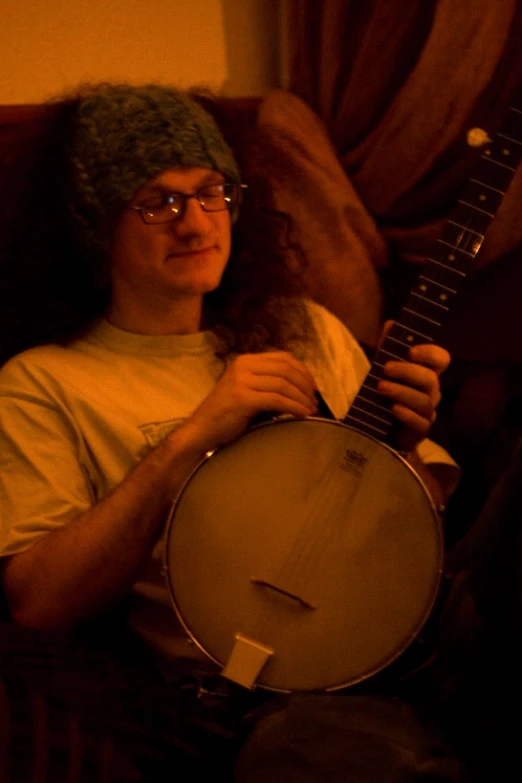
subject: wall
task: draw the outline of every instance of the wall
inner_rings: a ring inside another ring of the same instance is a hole
[[[151,80],[175,83],[182,87],[203,86],[232,95],[258,94],[279,83],[279,43],[278,20],[280,3],[276,0],[159,0],[151,3],[146,0],[5,0],[0,0],[2,27],[0,41],[0,103],[38,102],[70,88],[79,82],[120,79],[137,82]]]

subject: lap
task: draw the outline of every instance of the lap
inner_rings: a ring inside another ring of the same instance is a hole
[[[295,695],[286,699],[276,699],[260,710],[251,735],[240,753],[236,769],[237,783],[378,783],[411,783],[415,781],[448,782],[465,781],[464,771],[439,728],[421,710],[397,698],[377,695],[344,693],[325,695]]]
[[[154,783],[171,777],[180,781],[217,778],[245,783],[269,782],[302,783],[353,782],[460,781],[461,769],[438,730],[421,712],[398,699],[365,694],[257,696],[213,682],[188,663],[178,679],[168,683],[140,650],[122,658],[49,634],[28,631],[11,626],[0,626],[0,670],[3,682],[4,713],[10,715],[10,739],[4,755],[4,778],[8,783],[22,783],[33,779],[36,764],[44,765],[55,774],[49,780],[67,780],[64,770],[81,769],[77,780],[116,783]],[[40,747],[39,756],[23,754],[21,747]],[[215,686],[225,694],[208,694]]]

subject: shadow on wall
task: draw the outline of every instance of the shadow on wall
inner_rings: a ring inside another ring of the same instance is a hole
[[[278,87],[282,85],[281,66],[281,28],[282,4],[265,0],[222,0],[224,34],[225,38],[227,65],[227,77],[222,88],[223,94],[230,96],[260,95],[272,88]]]

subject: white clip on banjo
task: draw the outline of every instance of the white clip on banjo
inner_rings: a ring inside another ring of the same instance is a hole
[[[391,358],[405,359],[412,345],[431,342],[462,282],[522,158],[522,111],[511,107],[500,132],[492,142],[480,128],[468,133],[468,144],[484,148],[476,168],[407,301],[377,355],[355,401],[343,421],[316,418],[274,421],[254,427],[238,440],[206,457],[193,473],[173,505],[168,522],[166,552],[167,577],[174,608],[188,635],[209,658],[222,667],[224,676],[249,688],[257,686],[278,691],[334,690],[358,683],[385,668],[411,644],[430,614],[439,590],[443,559],[443,538],[438,513],[423,483],[402,457],[386,444],[394,420],[385,400],[375,391],[385,361]]]

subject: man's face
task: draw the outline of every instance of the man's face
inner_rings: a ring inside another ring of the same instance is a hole
[[[113,233],[111,267],[113,296],[136,302],[141,299],[144,303],[149,298],[171,301],[173,305],[178,301],[199,300],[207,293],[218,287],[229,256],[231,244],[231,225],[229,211],[205,212],[196,199],[188,199],[184,216],[167,223],[146,225],[139,212],[132,209],[123,209]],[[139,189],[132,200],[133,206],[153,202],[170,193],[192,194],[204,186],[222,183],[225,178],[218,172],[203,168],[184,168],[166,170]]]

